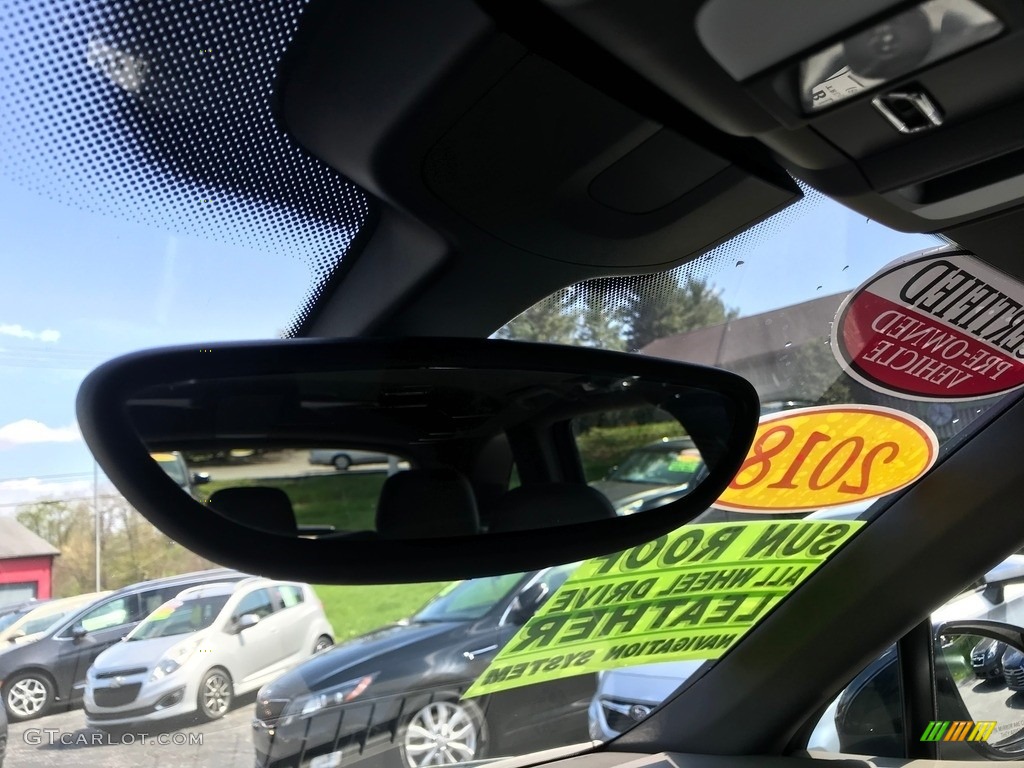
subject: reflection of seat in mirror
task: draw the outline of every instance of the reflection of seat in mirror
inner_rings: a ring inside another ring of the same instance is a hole
[[[270,533],[295,536],[297,532],[296,518],[289,498],[285,492],[277,488],[257,486],[221,489],[212,495],[209,502],[210,507],[225,518],[247,527]]]
[[[384,538],[409,539],[472,535],[480,533],[480,522],[474,493],[467,479],[456,470],[445,468],[404,470],[387,478],[381,490],[376,513],[377,533]]]
[[[605,495],[587,485],[567,483],[551,483],[519,486],[503,495],[487,515],[488,531],[492,533],[527,530],[589,522],[617,517],[614,508]]]

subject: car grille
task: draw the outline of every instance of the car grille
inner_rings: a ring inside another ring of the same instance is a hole
[[[1024,689],[1024,666],[1021,667],[1011,668],[1004,667],[1004,674],[1007,685],[1016,690]]]
[[[117,687],[103,688],[95,688],[93,691],[93,698],[97,706],[106,707],[113,707],[122,706],[133,702],[136,698],[141,687],[141,683],[135,683]]]
[[[114,678],[120,676],[130,676],[147,672],[147,668],[143,667],[144,668],[132,668],[112,671],[98,672],[94,675],[96,679],[105,679]]]

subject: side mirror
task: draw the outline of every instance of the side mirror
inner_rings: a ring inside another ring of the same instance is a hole
[[[192,474],[192,485],[201,485],[209,483],[211,479],[209,473],[203,472],[197,472]]]
[[[542,582],[537,582],[520,593],[513,599],[507,620],[512,624],[517,625],[523,625],[529,620],[544,601],[550,592],[548,585]]]
[[[80,624],[76,624],[72,629],[71,634],[73,640],[78,641],[82,639],[87,635],[87,631],[84,626]]]
[[[978,752],[987,759],[1021,759],[1024,755],[1024,628],[998,622],[978,620],[948,622],[937,627],[935,642],[935,686],[938,717],[921,736],[921,740],[941,743],[940,759],[976,758]]]
[[[260,618],[257,614],[248,613],[240,616],[235,622],[234,627],[237,633],[254,626],[259,623]]]
[[[22,630],[17,630],[8,637],[8,641],[13,644],[17,642],[21,638],[25,637],[25,632]]]

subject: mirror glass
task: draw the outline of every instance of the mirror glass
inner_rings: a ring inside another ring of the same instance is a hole
[[[728,398],[708,389],[629,376],[439,366],[420,368],[192,379],[134,391],[127,402],[128,417],[153,459],[179,489],[221,515],[258,530],[287,536],[411,539],[530,530],[637,514],[680,500],[700,486],[729,451],[728,440],[735,433],[734,408]],[[554,484],[543,478],[560,475],[568,479]]]
[[[936,666],[940,678],[938,688],[939,715],[951,718],[937,722],[922,736],[923,740],[941,742],[946,750],[955,744],[983,743],[1001,752],[1024,753],[1024,651],[1003,639],[970,633],[943,633],[938,639]],[[939,757],[951,757],[945,753]]]

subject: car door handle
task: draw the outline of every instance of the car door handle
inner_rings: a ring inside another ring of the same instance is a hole
[[[471,651],[464,651],[463,655],[467,660],[472,661],[478,657],[492,652],[498,649],[497,643],[489,646]]]

